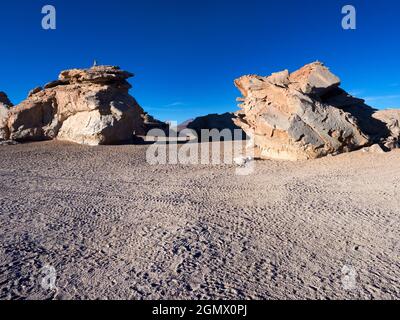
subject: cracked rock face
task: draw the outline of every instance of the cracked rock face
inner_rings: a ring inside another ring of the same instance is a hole
[[[30,93],[28,99],[11,109],[8,121],[9,135],[9,140],[25,141],[55,139],[89,145],[112,144],[131,140],[136,135],[143,134],[143,109],[139,106],[134,98],[129,95],[128,91],[131,87],[127,80],[133,74],[121,70],[117,67],[107,66],[97,66],[89,69],[74,69],[61,72],[58,80],[45,85],[43,90],[38,88]]]
[[[327,155],[353,151],[386,140],[390,135],[386,122],[373,117],[376,110],[364,104],[363,100],[352,97],[340,88],[340,79],[333,74],[322,63],[316,62],[305,66],[292,74],[287,71],[275,73],[268,77],[264,77],[253,75],[242,77],[236,80],[235,84],[244,97],[237,100],[244,102],[239,106],[243,109],[237,113],[236,124],[242,128],[253,140],[258,152],[262,158],[268,158],[290,160],[298,160],[319,158]]]

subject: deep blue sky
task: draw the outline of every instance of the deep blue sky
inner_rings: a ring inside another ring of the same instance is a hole
[[[16,104],[25,98],[29,90],[56,78],[60,70],[76,67],[89,67],[95,58],[102,64],[114,64],[137,74],[131,81],[134,87],[131,92],[146,110],[163,120],[176,120],[180,121],[200,115],[237,110],[235,99],[239,94],[233,83],[234,79],[245,74],[267,75],[287,68],[292,71],[305,64],[317,60],[322,61],[341,77],[345,89],[359,96],[366,98],[369,103],[379,108],[400,107],[400,1],[396,0],[297,0],[274,1],[264,0],[123,0],[68,0],[22,0],[18,1],[1,1],[0,16],[1,43],[0,56],[1,71],[0,82],[0,91],[5,91]],[[57,31],[46,31],[41,28],[41,7],[46,4],[53,4],[57,9]],[[351,3],[357,8],[357,31],[344,31],[341,27],[341,7]]]

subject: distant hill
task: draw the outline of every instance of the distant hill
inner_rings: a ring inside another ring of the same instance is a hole
[[[189,119],[185,121],[178,125],[177,130],[178,128],[178,132],[188,128],[189,124],[190,124],[195,120],[193,119]]]
[[[187,128],[196,131],[197,135],[201,138],[201,130],[205,129],[208,130],[216,129],[220,131],[227,129],[231,131],[233,136],[234,130],[240,130],[242,133],[241,138],[243,141],[247,137],[243,130],[234,123],[234,120],[236,117],[234,113],[225,113],[223,114],[211,114],[193,119],[188,120],[184,122],[178,126],[178,131],[180,131]]]

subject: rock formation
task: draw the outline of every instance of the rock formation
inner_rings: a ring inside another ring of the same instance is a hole
[[[8,140],[9,137],[8,122],[10,107],[12,107],[12,104],[5,93],[1,92],[0,93],[0,141],[3,140]]]
[[[305,66],[299,70],[290,74],[287,70],[264,77],[253,75],[245,76],[235,80],[235,84],[244,97],[237,100],[244,102],[239,106],[243,109],[237,113],[238,117],[235,121],[253,140],[259,154],[264,158],[295,160],[319,158],[331,154],[353,151],[379,143],[388,148],[394,147],[399,137],[397,130],[400,111],[392,111],[393,114],[381,113],[365,104],[363,100],[353,97],[340,88],[340,79],[333,74],[322,63],[316,62]]]
[[[27,99],[12,109],[8,121],[9,139],[19,141],[55,139],[90,145],[113,144],[131,140],[134,135],[144,134],[143,111],[134,98],[129,95],[128,90],[132,87],[127,81],[133,74],[112,66],[96,66],[89,69],[74,69],[61,72],[58,80],[46,84],[43,89],[39,87],[31,91]]]
[[[386,150],[397,149],[395,148],[400,148],[400,110],[382,110],[375,112],[372,116],[375,120],[379,121],[385,124],[389,132],[389,136],[382,140],[383,145]]]

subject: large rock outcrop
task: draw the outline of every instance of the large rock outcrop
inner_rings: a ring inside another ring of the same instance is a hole
[[[58,80],[46,84],[43,89],[39,87],[31,91],[27,99],[12,109],[8,120],[9,136],[11,140],[21,141],[55,139],[90,145],[113,144],[131,140],[134,136],[144,134],[143,116],[143,110],[128,92],[131,86],[126,80],[134,75],[113,66],[96,66],[89,69],[74,69],[61,72]]]
[[[9,136],[8,124],[8,120],[10,111],[10,107],[12,107],[12,104],[5,93],[4,92],[0,92],[0,141],[4,140],[8,140]]]
[[[356,150],[377,143],[385,144],[391,135],[387,122],[378,116],[372,117],[378,111],[366,105],[363,100],[353,97],[340,88],[340,79],[333,74],[322,63],[316,62],[305,66],[299,70],[290,74],[287,70],[264,77],[253,75],[245,76],[235,80],[235,84],[245,97],[237,100],[244,102],[239,106],[243,109],[237,113],[238,117],[235,122],[252,138],[261,157],[290,160],[312,159],[334,154]]]

